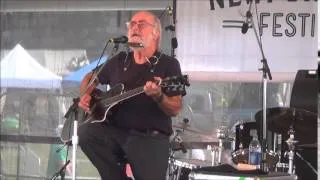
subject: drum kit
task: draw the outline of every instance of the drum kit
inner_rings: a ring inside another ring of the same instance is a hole
[[[252,137],[250,135],[253,130],[260,132],[260,127],[262,120],[262,111],[258,111],[255,115],[255,122],[245,121],[236,123],[231,129],[223,126],[216,130],[215,138],[209,138],[215,135],[205,134],[192,128],[185,118],[182,123],[173,124],[174,133],[171,137],[171,147],[169,161],[169,165],[167,173],[167,180],[181,180],[190,179],[190,176],[195,177],[200,169],[208,167],[222,167],[217,171],[224,171],[224,169],[229,172],[228,167],[220,166],[228,164],[240,173],[244,172],[238,169],[240,164],[248,164],[248,160],[249,152],[248,148]],[[313,149],[317,149],[316,141],[317,139],[317,114],[312,112],[301,109],[293,108],[276,107],[274,108],[267,108],[267,120],[268,138],[266,154],[266,163],[268,167],[268,172],[273,173],[280,172],[289,176],[300,176],[297,173],[299,167],[296,160],[298,158],[302,160],[314,173],[317,173],[316,168],[299,154],[299,150]],[[196,142],[189,141],[186,135],[196,136],[200,139]],[[201,174],[210,174],[218,172],[205,172],[201,171]]]

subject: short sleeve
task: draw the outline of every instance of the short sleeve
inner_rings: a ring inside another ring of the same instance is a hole
[[[182,74],[180,64],[178,60],[174,58],[170,58],[168,63],[167,70],[165,74],[166,77],[172,77],[176,76],[178,77],[182,77]],[[178,85],[181,85],[176,87],[178,88],[174,89],[170,89],[164,88],[164,93],[168,96],[173,96],[182,95],[182,96],[186,95],[185,86],[181,84]]]

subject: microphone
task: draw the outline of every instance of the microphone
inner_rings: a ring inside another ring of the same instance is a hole
[[[145,46],[141,43],[133,42],[127,42],[127,44],[129,47],[138,48],[142,48]]]
[[[109,42],[117,44],[124,44],[128,42],[128,37],[126,36],[120,36],[120,37],[108,39],[110,40],[107,42]]]
[[[132,42],[128,42],[128,37],[123,35],[124,36],[116,37],[118,38],[113,38],[109,39],[108,43],[109,42],[116,44],[126,44],[130,47],[137,48],[142,48],[144,47],[142,43]]]
[[[243,24],[241,30],[242,34],[248,33],[247,32],[249,28],[249,18],[253,17],[252,16],[251,9],[253,0],[250,0],[250,3],[248,11],[246,13],[246,20]]]

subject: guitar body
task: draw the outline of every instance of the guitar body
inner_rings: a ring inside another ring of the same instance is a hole
[[[122,84],[117,84],[109,90],[105,92],[100,91],[100,92],[95,91],[92,95],[92,98],[90,106],[91,113],[87,119],[86,118],[85,122],[97,123],[95,122],[102,122],[106,120],[107,120],[108,115],[111,113],[110,109],[117,104],[118,104],[118,102],[114,102],[105,104],[105,101],[112,97],[118,96],[122,94],[124,91],[124,85]]]

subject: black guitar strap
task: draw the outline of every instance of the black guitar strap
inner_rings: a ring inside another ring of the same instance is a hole
[[[162,55],[162,52],[161,51],[157,51],[154,56],[151,57],[147,59],[148,65],[150,69],[150,72],[153,74],[155,70],[156,66],[158,63]],[[131,62],[131,60],[129,56],[130,53],[132,53],[132,51],[126,51],[126,53],[124,63],[124,67],[123,71],[127,71],[130,66]]]

